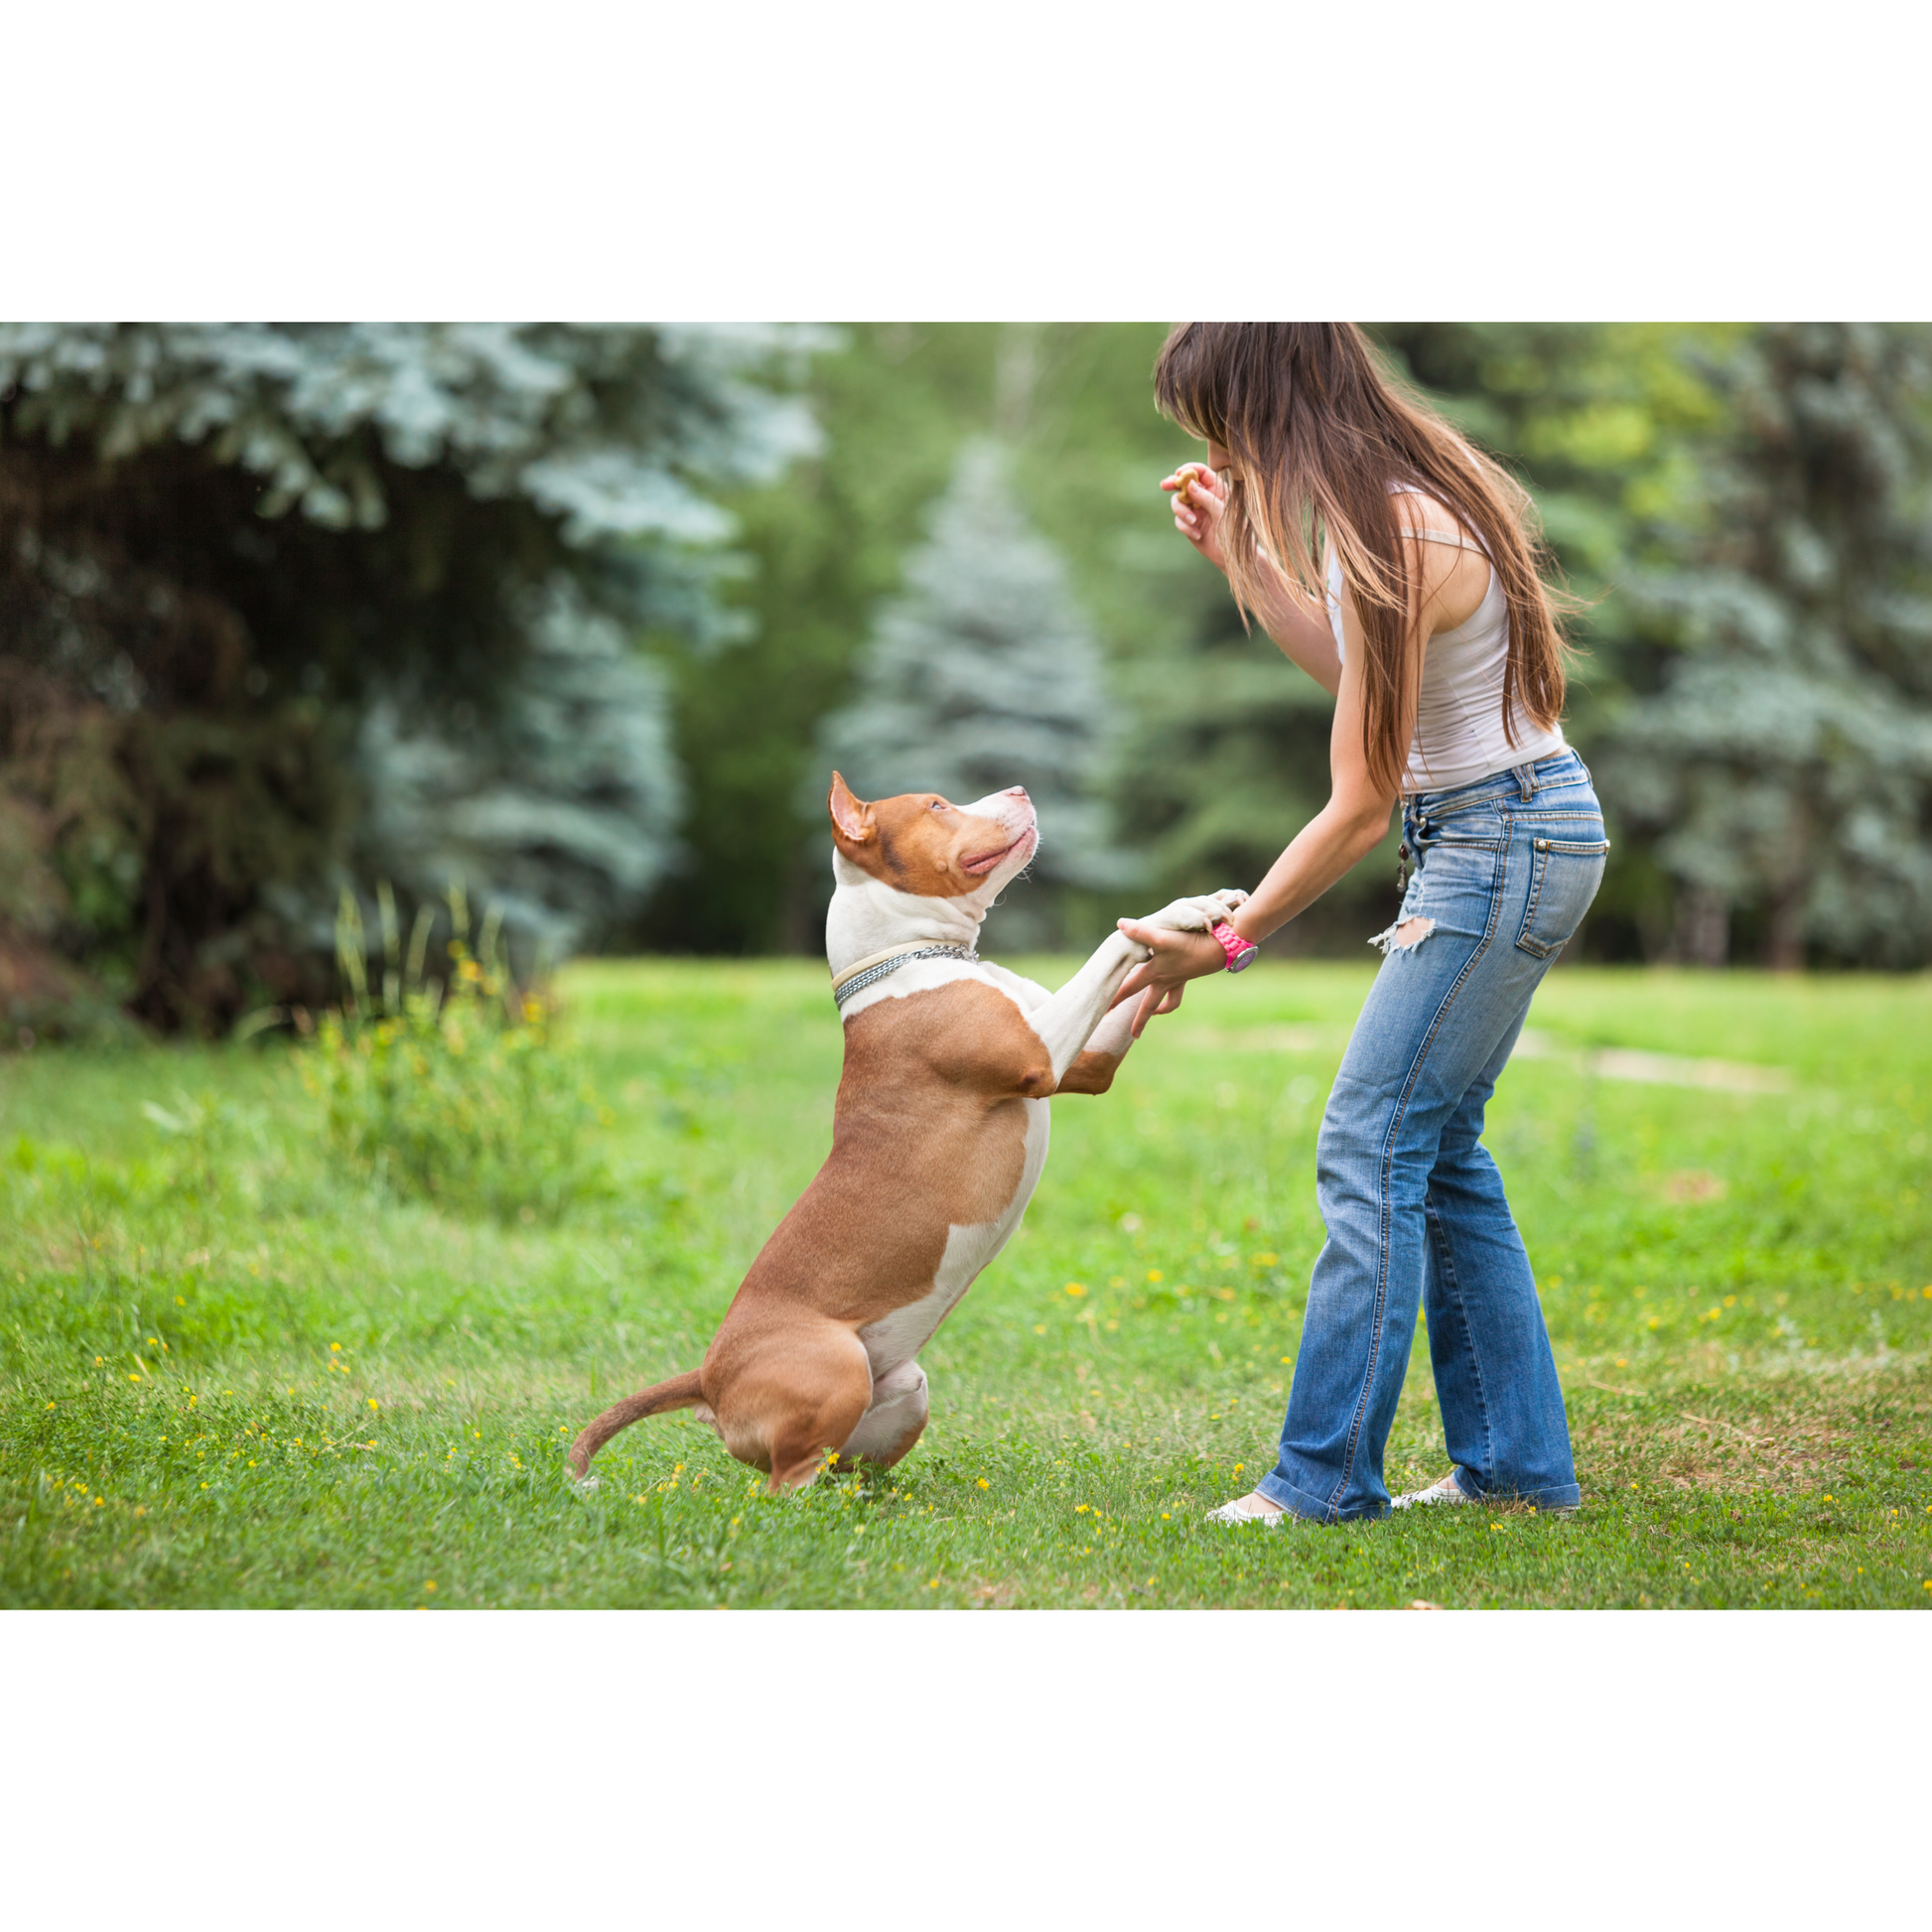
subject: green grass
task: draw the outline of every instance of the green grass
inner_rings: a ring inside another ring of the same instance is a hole
[[[463,1219],[384,1197],[332,1164],[286,1047],[35,1051],[0,1063],[0,1600],[11,1605],[1932,1605],[1932,982],[1558,971],[1531,1015],[1548,1050],[1511,1065],[1488,1129],[1535,1262],[1570,1403],[1586,1508],[1577,1520],[1464,1508],[1334,1529],[1225,1531],[1200,1518],[1270,1464],[1318,1225],[1311,1173],[1317,1118],[1368,969],[1275,965],[1200,988],[1139,1046],[1111,1096],[1055,1103],[1055,1148],[1024,1230],[928,1347],[933,1426],[899,1469],[773,1500],[689,1418],[642,1423],[606,1449],[592,1495],[564,1482],[563,1446],[615,1394],[695,1364],[743,1270],[826,1151],[840,1041],[821,967],[652,963],[580,966],[565,983],[576,1034],[618,1118],[605,1139],[618,1189],[552,1224]],[[1787,1068],[1788,1092],[1739,1093],[1603,1078],[1590,1052],[1611,1046]],[[1393,1484],[1434,1478],[1445,1466],[1420,1338],[1388,1455]],[[170,1139],[142,1103],[200,1124]]]

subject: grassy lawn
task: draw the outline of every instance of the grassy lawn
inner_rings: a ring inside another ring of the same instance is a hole
[[[1221,1530],[1200,1518],[1271,1463],[1310,1267],[1320,1240],[1311,1173],[1318,1116],[1369,968],[1281,965],[1204,986],[1140,1045],[1111,1096],[1055,1102],[1054,1152],[1024,1230],[926,1349],[934,1420],[917,1451],[887,1477],[839,1477],[775,1501],[688,1417],[639,1424],[603,1451],[601,1488],[581,1496],[563,1480],[563,1445],[619,1392],[695,1365],[742,1273],[828,1146],[840,1035],[821,966],[648,963],[581,965],[565,981],[576,1035],[615,1119],[605,1135],[616,1186],[556,1222],[469,1220],[382,1196],[332,1157],[286,1047],[33,1052],[0,1060],[0,1601],[10,1605],[537,1605],[1932,1606],[1932,981],[1557,971],[1491,1109],[1489,1133],[1529,1244],[1568,1392],[1586,1510],[1575,1520],[1462,1508],[1334,1529]],[[1445,1467],[1421,1336],[1388,1455],[1393,1486],[1436,1477]]]

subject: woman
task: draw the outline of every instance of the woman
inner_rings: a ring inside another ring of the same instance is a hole
[[[1186,980],[1246,962],[1247,949],[1303,910],[1381,841],[1400,795],[1407,888],[1396,923],[1373,941],[1386,954],[1338,1072],[1318,1137],[1316,1190],[1327,1238],[1314,1266],[1276,1468],[1211,1520],[1279,1523],[1286,1514],[1334,1523],[1390,1507],[1381,1466],[1422,1300],[1451,1471],[1393,1505],[1519,1499],[1556,1511],[1579,1505],[1564,1403],[1526,1253],[1494,1164],[1479,1142],[1485,1103],[1517,1037],[1535,988],[1594,897],[1608,847],[1589,775],[1561,733],[1566,650],[1539,567],[1533,512],[1520,486],[1379,369],[1367,340],[1350,324],[1188,324],[1171,334],[1155,371],[1161,408],[1208,445],[1211,478],[1190,465],[1167,480],[1177,528],[1226,575],[1245,621],[1252,612],[1289,658],[1334,695],[1330,796],[1217,937],[1122,926],[1155,953],[1122,990],[1142,997],[1133,1029],[1179,1004]]]

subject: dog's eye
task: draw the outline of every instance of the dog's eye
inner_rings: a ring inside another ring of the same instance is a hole
[[[936,798],[929,801],[929,809],[936,811],[946,811],[952,809],[945,800]]]

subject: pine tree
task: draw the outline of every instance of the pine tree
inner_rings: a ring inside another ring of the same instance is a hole
[[[825,774],[836,766],[863,798],[930,788],[963,803],[1017,783],[1026,785],[1039,815],[1041,841],[1033,890],[1022,889],[996,917],[1001,942],[1011,948],[1059,941],[1079,918],[1067,890],[1118,885],[1134,875],[1133,862],[1110,842],[1107,809],[1098,794],[1116,726],[1098,650],[1071,600],[1061,562],[1014,503],[1008,457],[1001,445],[981,439],[961,450],[950,484],[931,514],[928,540],[905,563],[906,591],[883,609],[861,657],[856,700],[824,723],[812,788],[821,806]]]
[[[573,580],[559,575],[526,620],[531,652],[501,696],[493,729],[482,737],[410,722],[392,700],[382,700],[365,716],[355,749],[368,802],[356,839],[359,878],[386,878],[418,903],[436,901],[453,880],[480,885],[494,903],[509,939],[553,960],[606,933],[627,905],[639,905],[669,862],[681,797],[659,663],[632,650],[621,625],[587,607]]]
[[[0,931],[0,959],[65,957],[158,1025],[207,1024],[252,1003],[326,991],[333,905],[352,866],[363,889],[385,873],[442,891],[428,870],[462,855],[474,898],[500,889],[530,937],[593,939],[633,912],[666,862],[676,788],[659,678],[627,657],[646,630],[707,644],[729,628],[717,586],[730,520],[706,492],[767,477],[810,440],[810,419],[767,381],[782,336],[747,331],[411,325],[0,326],[0,841],[36,887]]]
[[[1660,533],[1676,552],[1676,568],[1656,574],[1642,598],[1676,645],[1657,692],[1631,710],[1603,771],[1627,818],[1656,835],[1655,859],[1677,886],[1676,954],[1707,964],[1754,954],[1778,968],[1815,962],[1909,967],[1932,956],[1932,330],[1837,324],[1766,327],[1708,373],[1728,404],[1725,430],[1706,447],[1696,516]]]

